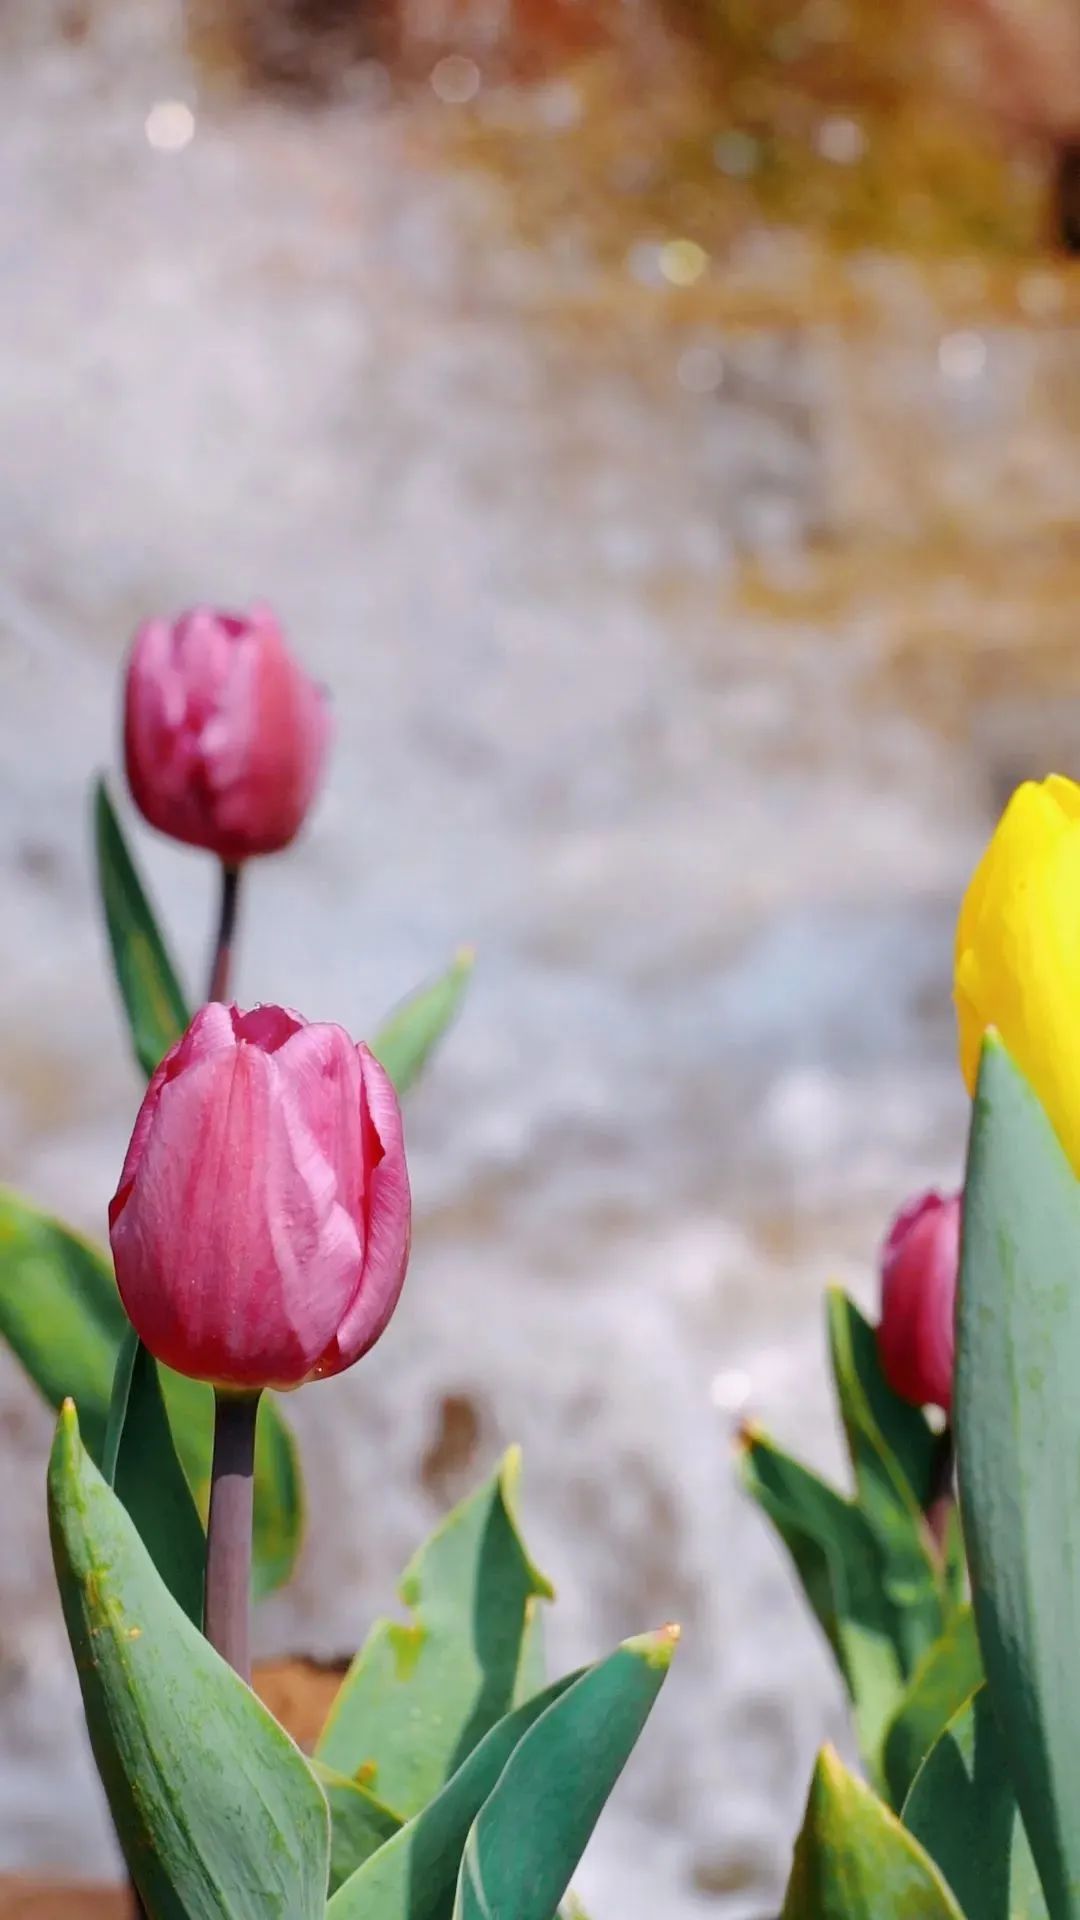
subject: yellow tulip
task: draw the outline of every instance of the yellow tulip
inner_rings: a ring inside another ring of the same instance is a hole
[[[961,908],[956,940],[955,987],[961,1063],[968,1089],[974,1092],[984,1034],[992,1026],[1040,1099],[1076,1171],[1080,1174],[1080,786],[1055,774],[1042,783],[1026,782],[1015,791],[971,880]]]

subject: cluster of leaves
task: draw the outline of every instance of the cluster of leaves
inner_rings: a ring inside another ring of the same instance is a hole
[[[126,1860],[153,1920],[417,1920],[552,1920],[593,1827],[660,1690],[675,1642],[671,1628],[625,1643],[607,1659],[549,1685],[543,1684],[537,1604],[552,1592],[524,1549],[513,1509],[518,1462],[512,1453],[489,1483],[450,1514],[407,1569],[400,1589],[411,1619],[377,1622],[344,1680],[310,1762],[200,1635],[186,1554],[167,1547],[165,1523],[143,1538],[141,1504],[132,1511],[91,1462],[70,1403],[62,1412],[48,1480],[55,1563],[94,1752]],[[118,1379],[111,1462],[138,1459],[141,1483],[168,1492],[173,1532],[183,1510],[184,1488],[151,1358],[143,1353],[126,1394]],[[185,1537],[198,1522],[192,1507],[182,1522]]]
[[[514,1513],[518,1458],[511,1452],[489,1484],[451,1513],[407,1569],[400,1588],[410,1619],[377,1622],[345,1678],[310,1762],[201,1635],[213,1409],[212,1390],[159,1367],[125,1320],[107,1255],[12,1193],[0,1195],[0,1331],[61,1417],[49,1471],[49,1514],[57,1576],[93,1748],[123,1851],[149,1920],[553,1920],[587,1840],[660,1690],[677,1636],[671,1628],[625,1643],[604,1661],[545,1685],[539,1605],[552,1591],[525,1551]],[[186,1027],[189,1009],[105,788],[95,796],[100,892],[135,1058],[147,1076]],[[256,1593],[267,1594],[290,1577],[302,1537],[303,1503],[297,1449],[278,1405],[269,1393],[261,1399],[256,1454],[254,1563]],[[463,954],[440,980],[405,1003],[371,1042],[401,1093],[413,1083],[457,1010],[472,962]]]
[[[935,1432],[924,1412],[898,1399],[882,1374],[874,1329],[843,1291],[832,1289],[827,1302],[829,1346],[837,1399],[851,1462],[855,1493],[846,1497],[751,1427],[743,1433],[742,1468],[745,1485],[778,1532],[794,1564],[807,1599],[831,1646],[848,1693],[867,1775],[894,1808],[900,1807],[928,1745],[982,1678],[972,1610],[965,1600],[963,1547],[954,1511],[942,1553],[933,1541],[926,1516],[938,1487],[949,1482],[950,1435]]]
[[[881,1791],[857,1781],[827,1749],[815,1773],[784,1908],[784,1920],[1064,1920],[1080,1920],[1080,1834],[1075,1815],[1080,1778],[1080,1702],[1075,1645],[1080,1609],[1080,1509],[1076,1481],[1080,1450],[1080,1186],[1032,1090],[995,1039],[986,1043],[975,1108],[967,1179],[958,1319],[955,1406],[961,1512],[971,1580],[972,1610],[957,1604],[944,1632],[922,1655],[901,1706],[891,1712],[885,1738],[873,1738],[882,1716],[874,1709],[859,1719]],[[828,1579],[812,1587],[799,1531],[788,1542],[821,1615],[825,1588],[833,1594],[832,1634],[857,1705],[867,1669],[851,1664],[851,1640],[865,1646],[866,1611],[851,1603],[854,1557],[833,1547]],[[869,1498],[862,1481],[854,1508],[870,1521]],[[811,1536],[819,1562],[829,1560],[821,1530]],[[967,1692],[955,1700],[967,1660]]]

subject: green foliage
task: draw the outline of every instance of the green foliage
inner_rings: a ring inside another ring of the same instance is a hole
[[[1077,1496],[1080,1431],[1080,1185],[1033,1091],[994,1037],[984,1046],[975,1104],[967,1177],[958,1319],[956,1402],[961,1497],[976,1617],[992,1705],[1004,1737],[1010,1771],[1052,1920],[1071,1920],[1080,1913],[1080,1667],[1075,1650],[1080,1614],[1080,1503]]]
[[[603,1663],[587,1672],[544,1712],[520,1742],[469,1832],[459,1874],[452,1920],[549,1920],[565,1891],[604,1806],[640,1734],[667,1673],[678,1635],[677,1629],[667,1628],[626,1643]]]
[[[741,1457],[743,1482],[776,1528],[791,1557],[808,1600],[832,1648],[851,1699],[861,1750],[873,1778],[880,1778],[882,1740],[903,1695],[905,1680],[896,1610],[886,1593],[881,1546],[862,1511],[752,1428],[744,1431]]]
[[[471,949],[461,949],[448,970],[434,983],[415,992],[382,1024],[371,1043],[372,1050],[392,1080],[399,1095],[411,1088],[422,1072],[434,1050],[457,1015],[472,973],[475,958]]]
[[[98,780],[94,792],[94,823],[99,888],[118,985],[136,1058],[147,1077],[188,1026],[190,1016],[179,981],[103,780]]]
[[[331,1821],[331,1841],[329,1890],[331,1894],[352,1877],[371,1856],[386,1850],[387,1844],[403,1828],[399,1816],[377,1799],[362,1782],[350,1780],[317,1762],[314,1769],[329,1806]]]
[[[0,1191],[0,1329],[33,1382],[57,1410],[67,1396],[75,1400],[87,1447],[95,1461],[102,1459],[117,1360],[128,1326],[107,1257],[95,1247],[12,1193]],[[289,1578],[303,1537],[303,1502],[295,1442],[270,1394],[261,1396],[256,1455],[255,1592],[268,1593]],[[200,1512],[205,1515],[212,1453],[213,1389],[160,1367],[159,1373],[176,1448]]]
[[[476,1747],[434,1799],[366,1863],[331,1904],[328,1920],[436,1920],[450,1920],[461,1858],[469,1829],[524,1734],[580,1676],[572,1673],[499,1721]]]
[[[982,1665],[972,1610],[965,1606],[957,1611],[942,1637],[931,1646],[915,1673],[891,1721],[884,1741],[884,1772],[892,1806],[900,1809],[920,1765],[952,1715],[966,1702],[982,1680]]]
[[[362,1772],[386,1803],[407,1819],[424,1807],[516,1700],[526,1631],[534,1599],[550,1596],[552,1589],[527,1556],[513,1513],[520,1456],[513,1449],[489,1483],[450,1514],[408,1567],[401,1583],[401,1597],[414,1616],[410,1625],[380,1620],[347,1675],[319,1741],[318,1758],[347,1777]]]
[[[815,1770],[803,1825],[798,1840],[781,1920],[964,1920],[964,1916],[933,1860],[873,1791],[847,1771],[831,1748],[823,1749]]]
[[[130,1518],[81,1445],[74,1407],[62,1411],[49,1469],[49,1511],[56,1574],[82,1691],[91,1742],[128,1867],[153,1920],[323,1920],[328,1875],[329,1823],[326,1801],[308,1765],[268,1712],[209,1646],[165,1588]]]
[[[870,1776],[884,1791],[892,1773],[906,1785],[923,1752],[916,1744],[928,1713],[930,1738],[941,1726],[921,1695],[908,1715],[908,1689],[949,1626],[963,1587],[963,1561],[958,1529],[951,1528],[944,1563],[940,1561],[923,1514],[940,1473],[942,1441],[922,1412],[901,1400],[890,1388],[880,1366],[875,1331],[852,1301],[836,1288],[828,1294],[828,1329],[835,1388],[852,1466],[855,1494],[847,1499],[752,1429],[745,1434],[741,1468],[747,1489],[772,1522],[790,1554],[808,1600],[833,1649],[851,1701],[862,1754]],[[891,1764],[884,1744],[893,1741]]]
[[[908,1674],[943,1629],[943,1587],[922,1511],[931,1492],[937,1442],[922,1412],[900,1400],[890,1389],[881,1370],[874,1330],[857,1308],[839,1289],[830,1289],[827,1310],[830,1346],[837,1395],[855,1479],[857,1503],[877,1538],[882,1554],[882,1575],[885,1591],[895,1610],[899,1654]]]
[[[120,1344],[101,1466],[103,1477],[114,1489],[134,1523],[166,1587],[196,1626],[202,1626],[205,1565],[205,1537],[191,1490],[178,1457],[160,1385],[157,1363],[129,1326]]]
[[[922,1764],[903,1808],[903,1822],[937,1863],[969,1920],[1048,1920],[1048,1912],[1016,1802],[1003,1739],[991,1705],[987,1687],[980,1687],[947,1724]]]

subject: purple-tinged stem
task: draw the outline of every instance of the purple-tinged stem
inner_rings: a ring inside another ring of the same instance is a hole
[[[251,1680],[250,1632],[254,1456],[259,1393],[231,1393],[218,1390],[215,1395],[215,1429],[208,1527],[204,1615],[204,1631],[207,1639],[245,1681]]]
[[[221,886],[219,920],[207,994],[208,1001],[225,1002],[230,998],[232,955],[236,929],[241,872],[238,865],[223,862],[221,868]]]
[[[930,1533],[940,1559],[944,1560],[954,1499],[955,1442],[951,1427],[947,1424],[939,1434],[933,1466],[930,1487],[924,1511]]]

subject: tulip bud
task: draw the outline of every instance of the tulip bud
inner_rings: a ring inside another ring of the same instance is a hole
[[[945,1197],[931,1191],[910,1203],[895,1219],[885,1242],[881,1260],[881,1319],[878,1331],[878,1347],[883,1371],[895,1394],[916,1405],[936,1405],[948,1413],[951,1405],[954,1356],[954,1310],[959,1259],[961,1195]]]
[[[282,849],[295,837],[314,798],[330,736],[326,697],[292,659],[270,610],[259,606],[247,618],[198,607],[171,623],[160,618],[145,623],[135,636],[126,673],[125,754],[131,795],[150,824],[182,842],[208,849],[229,864]]]
[[[983,1039],[988,1028],[995,1028],[1010,1056],[1037,1095],[1076,1172],[1080,1175],[1080,786],[1054,774],[1041,783],[1025,782],[1014,792],[973,875],[961,907],[956,938],[955,989],[961,1064],[969,1090],[975,1091]]]
[[[398,1102],[388,1077],[373,1055],[336,1025],[309,1023],[276,1006],[262,1006],[249,1013],[210,1002],[157,1068],[140,1109],[110,1214],[110,1235],[121,1299],[137,1333],[156,1357],[180,1373],[236,1389],[288,1388],[350,1367],[378,1339],[393,1313],[403,1282],[410,1240],[410,1196]]]

